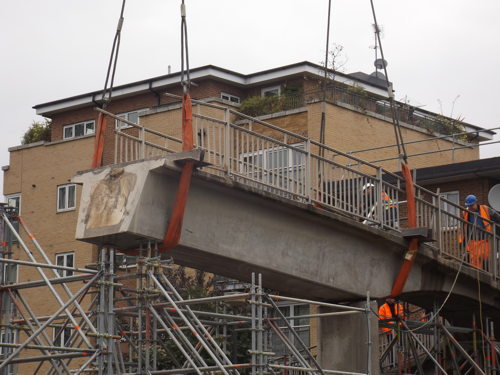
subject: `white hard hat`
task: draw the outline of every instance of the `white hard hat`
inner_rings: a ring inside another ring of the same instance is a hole
[[[363,186],[362,190],[365,191],[367,188],[374,187],[376,186],[372,183],[367,183]]]

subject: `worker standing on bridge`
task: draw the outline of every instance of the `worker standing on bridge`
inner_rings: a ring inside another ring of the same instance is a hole
[[[373,223],[373,218],[377,217],[376,213],[378,205],[378,197],[376,193],[376,189],[374,183],[366,183],[362,189],[362,204],[360,208],[361,214],[365,219],[362,224],[368,224]],[[380,198],[382,201],[382,207],[383,211],[382,218],[383,224],[393,228],[397,222],[397,205],[389,195],[385,191],[381,191]]]
[[[460,237],[459,242],[462,243],[464,238],[469,240],[467,251],[469,254],[470,262],[473,266],[483,269],[483,262],[486,262],[489,258],[489,249],[490,245],[488,239],[492,230],[492,220],[500,224],[500,214],[486,205],[480,205],[476,196],[471,194],[466,197],[465,204],[467,210],[462,212],[463,219],[467,222],[464,226],[464,236]],[[474,226],[476,228],[472,233],[470,232]]]
[[[378,316],[379,320],[391,325],[395,325],[395,320],[390,320],[395,318],[398,321],[404,319],[404,311],[402,303],[396,303],[395,298],[387,298],[385,303],[379,307]],[[383,327],[382,326],[381,331],[388,334],[393,332],[393,328]]]

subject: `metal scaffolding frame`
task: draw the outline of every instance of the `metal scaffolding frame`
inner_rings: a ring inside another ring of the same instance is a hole
[[[95,373],[99,375],[124,374],[187,374],[220,373],[227,375],[280,373],[345,374],[362,375],[355,371],[323,369],[296,330],[297,326],[281,312],[278,301],[332,308],[333,312],[303,314],[293,318],[312,319],[351,314],[365,314],[368,323],[366,373],[371,375],[370,300],[363,308],[268,294],[263,289],[261,275],[253,275],[247,292],[216,296],[184,299],[164,273],[172,267],[171,260],[162,259],[155,244],[147,241],[140,249],[134,272],[122,269],[117,261],[117,251],[110,246],[99,249],[96,264],[88,268],[68,267],[53,264],[34,236],[12,208],[0,204],[0,264],[0,375],[18,373],[20,364],[34,363],[34,374],[58,375]],[[492,375],[500,373],[497,357],[500,350],[495,338],[493,320],[484,319],[484,333],[474,317],[472,328],[452,327],[442,319],[381,321],[381,326],[392,330],[380,333],[380,373],[427,373],[429,365],[442,374],[469,374]],[[236,332],[247,332],[250,339],[247,362],[237,363],[231,359],[230,343]],[[42,314],[40,306],[33,303],[27,293],[41,287],[54,298],[56,305]],[[40,280],[17,282],[16,266],[35,268]],[[288,355],[283,357],[273,351],[271,334],[280,341]],[[245,314],[227,311],[233,301],[248,306]],[[166,368],[160,364],[160,353],[173,361],[174,367]],[[62,276],[57,271],[72,271],[71,276]],[[216,304],[216,311],[202,307]],[[16,259],[22,253],[29,261]],[[17,225],[26,235],[20,235]],[[57,333],[50,336],[51,329]]]
[[[333,312],[309,314],[294,318],[313,319],[349,314],[362,314],[369,324],[370,317],[369,300],[364,308],[272,295],[264,291],[261,275],[252,274],[252,281],[247,292],[207,297],[184,299],[165,273],[172,265],[170,260],[161,259],[156,244],[147,241],[140,247],[133,272],[123,268],[117,260],[117,249],[107,246],[98,249],[96,263],[85,268],[70,267],[53,264],[41,246],[20,217],[12,209],[0,204],[1,256],[1,275],[0,295],[1,305],[0,375],[18,373],[19,367],[31,363],[35,374],[57,375],[94,373],[100,375],[125,374],[188,374],[221,373],[225,375],[287,373],[291,371],[321,375],[332,373],[358,375],[371,374],[371,358],[368,354],[365,373],[342,370],[323,370],[308,347],[301,338],[288,318],[282,314],[277,300],[301,304],[316,304],[330,308]],[[247,354],[248,361],[236,364],[231,356],[230,347],[238,344],[233,340],[238,333],[246,333],[251,344]],[[37,280],[19,282],[5,270],[18,266],[34,268],[39,276]],[[288,354],[287,359],[273,352],[271,335],[282,343]],[[31,299],[33,291],[43,293],[54,298],[44,306]],[[234,302],[244,307],[244,313],[236,313],[229,308]],[[167,368],[161,363],[161,358],[168,358],[175,364]],[[71,276],[60,275],[57,271],[72,271]],[[367,346],[371,345],[369,328]],[[28,260],[15,259],[22,255]]]
[[[380,332],[380,373],[385,374],[402,374],[406,373],[427,374],[431,373],[456,375],[463,374],[491,375],[500,373],[500,366],[497,358],[500,353],[500,349],[494,335],[494,325],[491,319],[485,317],[485,328],[484,333],[475,323],[476,319],[474,314],[471,315],[471,327],[460,327],[452,325],[442,317],[432,318],[433,312],[429,321],[421,317],[417,320],[419,314],[411,319],[406,318],[389,321],[382,321],[380,326],[386,329]]]

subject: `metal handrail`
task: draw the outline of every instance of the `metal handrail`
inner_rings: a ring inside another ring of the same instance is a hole
[[[211,164],[204,169],[209,173],[222,172],[228,177],[279,196],[303,202],[315,202],[324,208],[348,214],[360,221],[388,229],[399,231],[404,220],[399,217],[399,210],[405,207],[406,193],[403,179],[400,175],[347,153],[343,152],[277,126],[241,113],[233,109],[197,100],[192,101],[202,109],[207,106],[209,113],[196,113],[193,125],[198,135],[194,146],[205,149],[207,161]],[[460,231],[468,225],[462,216],[464,208],[423,187],[414,185],[417,208],[417,218],[419,225],[433,229],[438,238],[434,245],[440,253],[460,260],[468,249],[464,243],[458,242]],[[119,129],[115,130],[115,152],[125,154],[126,160],[121,156],[116,160],[127,161],[137,160],[140,155],[157,156],[159,152],[180,151],[181,142],[178,138],[135,124],[140,133],[137,137],[123,132]],[[491,222],[493,233],[478,228],[474,240],[481,238],[488,240],[487,245],[497,255],[500,242],[495,224]],[[499,266],[495,255],[481,260],[481,265],[469,259],[468,263],[497,278]],[[258,124],[260,131],[231,122],[230,118],[245,119],[251,124]],[[366,184],[373,184],[372,197],[365,194],[363,188]],[[382,201],[382,192],[389,196],[391,203]],[[156,140],[146,140],[147,133],[156,136]],[[443,203],[450,207],[447,211],[440,208]],[[173,142],[173,147],[166,147],[166,141]],[[220,116],[214,117],[213,111],[220,112]],[[120,121],[124,119],[105,113]],[[122,143],[117,148],[118,138]],[[384,180],[389,175],[392,181]],[[445,226],[448,222],[454,225]]]

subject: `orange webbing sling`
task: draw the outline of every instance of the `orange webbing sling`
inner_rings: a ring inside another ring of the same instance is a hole
[[[96,131],[95,145],[92,163],[92,168],[97,168],[102,166],[104,146],[105,133],[106,129],[106,119],[104,114],[100,112],[98,115]]]
[[[178,189],[172,212],[160,251],[168,251],[175,247],[179,242],[181,233],[184,214],[194,165],[194,161],[188,161],[183,166]],[[184,94],[182,100],[182,151],[192,150],[194,148],[192,124],[192,108],[191,99],[189,94]]]
[[[393,285],[390,296],[392,297],[396,297],[400,295],[403,289],[408,277],[415,259],[418,248],[419,242],[417,238],[412,238],[409,243],[407,252],[406,251],[402,266]],[[408,228],[415,228],[417,225],[416,204],[415,200],[414,185],[410,170],[406,163],[402,163],[402,174],[405,180],[406,188],[407,205],[408,215]]]

